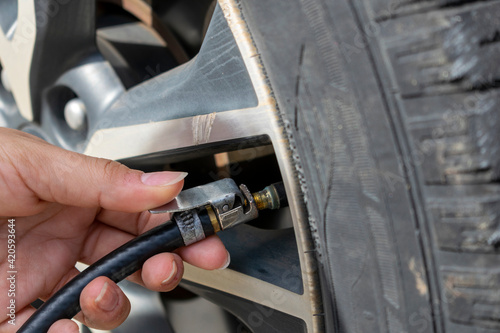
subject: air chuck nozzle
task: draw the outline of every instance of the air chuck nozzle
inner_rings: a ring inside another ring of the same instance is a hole
[[[256,204],[258,210],[271,209],[278,209],[282,207],[288,206],[288,203],[283,183],[279,182],[270,185],[266,187],[261,191],[252,194]]]

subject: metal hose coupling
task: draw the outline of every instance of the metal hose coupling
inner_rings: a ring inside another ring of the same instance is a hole
[[[221,231],[252,220],[258,218],[258,210],[269,209],[276,209],[287,204],[285,191],[282,183],[275,183],[258,192],[252,194],[244,184],[239,186],[231,179],[227,178],[182,191],[172,202],[149,211],[154,214],[173,213],[173,219],[178,225],[186,246],[204,238],[203,224],[198,216],[198,212],[203,211],[209,216],[213,228],[215,232]]]

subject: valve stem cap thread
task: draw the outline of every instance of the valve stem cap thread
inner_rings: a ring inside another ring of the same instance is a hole
[[[261,191],[252,194],[256,204],[258,210],[271,209],[278,209],[281,207],[288,206],[288,203],[284,186],[282,182],[278,182],[270,185],[266,187]]]

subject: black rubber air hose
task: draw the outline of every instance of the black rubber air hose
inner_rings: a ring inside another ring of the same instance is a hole
[[[17,333],[46,333],[52,324],[61,319],[70,319],[80,311],[79,299],[82,291],[86,285],[99,276],[106,276],[115,282],[119,282],[141,268],[145,261],[154,255],[164,252],[170,252],[185,245],[180,230],[176,223],[169,221],[141,235],[120,247],[93,264],[73,279],[57,292],[38,309],[24,324]],[[205,237],[215,233],[207,213],[197,213],[203,225]]]

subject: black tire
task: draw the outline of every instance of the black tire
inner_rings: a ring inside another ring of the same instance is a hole
[[[254,41],[260,53],[281,112],[308,213],[319,264],[326,332],[491,332],[500,330],[500,277],[498,250],[499,172],[498,138],[499,134],[498,93],[499,71],[495,61],[500,29],[500,4],[492,1],[479,2],[447,0],[414,1],[368,0],[294,0],[268,1],[244,0],[240,4]]]

